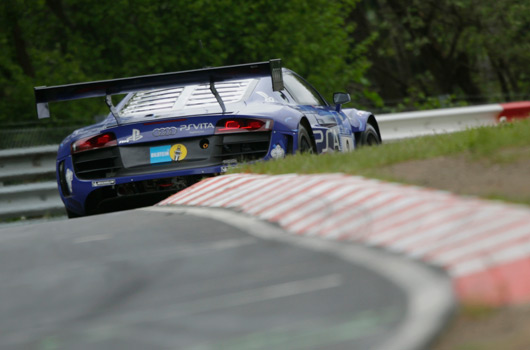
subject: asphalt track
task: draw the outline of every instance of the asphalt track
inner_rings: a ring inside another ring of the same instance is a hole
[[[226,211],[198,214],[175,210],[148,210],[142,209],[71,220],[2,228],[0,234],[0,349],[70,349],[286,349],[412,349],[410,340],[425,342],[439,329],[447,312],[447,305],[442,305],[439,313],[425,313],[410,323],[418,298],[413,300],[403,283],[388,277],[394,273],[409,275],[403,278],[415,278],[414,273],[398,270],[398,264],[387,264],[374,270],[346,255],[362,256],[353,245],[319,242],[297,237],[278,239],[278,229],[258,222],[242,224],[246,219]],[[428,288],[439,290],[447,287],[447,281],[433,271]],[[432,306],[439,298],[430,294],[426,303]],[[269,229],[277,233],[267,236]],[[388,268],[391,274],[380,273]],[[419,281],[413,288],[421,288]]]

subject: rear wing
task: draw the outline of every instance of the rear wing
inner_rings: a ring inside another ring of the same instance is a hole
[[[64,101],[104,96],[108,105],[118,124],[121,125],[119,115],[112,104],[110,97],[111,95],[150,90],[179,85],[205,84],[210,83],[210,89],[219,103],[224,113],[226,108],[215,87],[215,82],[223,81],[237,78],[246,79],[266,76],[270,75],[272,79],[273,91],[279,91],[284,88],[282,74],[281,59],[273,59],[267,62],[262,62],[229,66],[175,72],[116,79],[47,87],[34,87],[38,119],[50,118],[49,102]]]

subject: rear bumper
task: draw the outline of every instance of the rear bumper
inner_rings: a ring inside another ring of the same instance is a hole
[[[79,215],[86,215],[110,211],[128,209],[135,207],[151,205],[178,191],[184,187],[174,187],[167,190],[160,185],[156,186],[157,182],[161,184],[168,183],[170,179],[177,179],[183,184],[189,185],[199,180],[203,177],[208,177],[220,174],[226,170],[226,166],[213,166],[205,168],[180,170],[168,172],[159,172],[154,174],[138,175],[92,180],[83,180],[74,175],[71,184],[71,193],[66,193],[60,188],[61,196],[67,209]],[[65,162],[67,169],[71,161],[70,156]],[[113,203],[115,208],[109,207],[109,203]],[[105,204],[105,208],[101,208],[101,204]],[[125,187],[126,185],[128,190],[122,191]],[[134,201],[134,206],[129,205]]]
[[[146,164],[134,163],[134,154],[142,154],[148,146],[144,146],[144,150],[137,149],[130,153],[130,157],[123,162],[120,155],[116,158],[120,161],[100,174],[87,172],[79,174],[79,158],[68,156],[57,161],[57,177],[59,184],[59,190],[64,203],[68,210],[79,215],[87,215],[101,212],[98,208],[103,202],[108,207],[114,205],[116,210],[128,209],[129,200],[136,201],[135,208],[144,205],[151,205],[164,198],[159,199],[161,195],[167,196],[180,190],[185,187],[176,187],[166,190],[160,188],[153,190],[153,181],[158,181],[163,186],[165,181],[175,180],[185,184],[190,184],[199,180],[203,177],[208,177],[224,173],[228,167],[245,161],[245,155],[250,153],[255,155],[248,160],[267,160],[271,158],[270,151],[279,145],[288,153],[294,152],[292,144],[292,133],[271,131],[261,138],[256,138],[256,134],[242,137],[226,136],[221,140],[210,140],[211,151],[210,156],[203,160],[196,159],[188,162],[173,162],[162,164]],[[139,189],[131,194],[124,194],[119,190],[129,185],[138,185]],[[248,141],[254,144],[260,144],[259,148],[250,149],[247,154],[245,148]],[[66,181],[64,174],[70,171],[70,179]],[[109,164],[98,162],[96,157],[93,164]],[[231,148],[226,148],[227,144],[236,145]],[[115,147],[115,154],[121,147]],[[111,155],[108,150],[103,150]]]

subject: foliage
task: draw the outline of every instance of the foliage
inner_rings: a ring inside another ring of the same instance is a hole
[[[530,67],[527,63],[530,59],[530,3],[510,0],[362,0],[349,17],[359,27],[353,34],[357,41],[379,34],[371,50],[367,53],[372,65],[366,76],[387,103],[404,109],[433,108],[431,103],[415,105],[407,104],[406,98],[415,100],[419,94],[429,98],[440,96],[451,96],[455,100],[463,100],[470,104],[508,101],[528,98],[530,85]]]
[[[0,4],[0,101],[0,119],[3,124],[36,121],[32,86],[54,85],[200,68],[282,58],[285,65],[303,75],[330,99],[333,91],[349,91],[357,107],[370,109],[376,112],[434,108],[529,99],[530,78],[530,4],[516,0],[297,0],[283,1],[261,0],[250,1],[208,0],[119,0],[94,3],[89,0],[2,0]],[[54,122],[39,123],[46,126],[91,123],[94,115],[106,113],[107,109],[100,99],[51,104]]]
[[[296,0],[288,1],[255,0],[250,2],[221,0],[198,0],[194,1],[174,0],[119,0],[94,3],[89,0],[3,0],[0,6],[0,17],[5,24],[0,29],[0,43],[4,49],[0,51],[0,120],[10,122],[35,119],[32,86],[62,84],[199,68],[205,66],[219,66],[282,58],[285,65],[304,76],[329,97],[333,91],[343,90],[353,82],[363,86],[364,72],[370,66],[364,55],[372,38],[356,44],[352,38],[353,24],[345,24],[345,15],[352,11],[357,1]],[[101,99],[52,104],[53,117],[65,123],[89,123],[92,116],[107,111]],[[363,88],[351,92],[362,94],[370,92]]]

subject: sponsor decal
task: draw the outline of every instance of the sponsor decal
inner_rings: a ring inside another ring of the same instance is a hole
[[[169,154],[169,153],[171,146],[167,145],[165,146],[151,147],[150,150],[150,163],[156,163],[171,162],[172,160]]]
[[[73,179],[73,174],[72,170],[68,169],[66,171],[65,177],[68,189],[71,194],[73,193],[73,185],[72,187]]]
[[[213,129],[216,127],[211,123],[201,123],[197,124],[192,124],[184,125],[180,126],[179,131],[189,131],[202,130]]]
[[[140,130],[136,129],[133,129],[132,132],[132,136],[131,136],[124,140],[120,140],[119,143],[120,144],[125,144],[130,142],[134,142],[139,140],[143,138],[143,137],[141,134]]]
[[[175,144],[177,145],[173,145],[170,149],[170,156],[172,160],[177,161],[183,160],[187,155],[187,149],[184,145],[180,144]]]
[[[175,136],[178,132],[187,131],[191,133],[199,132],[216,128],[212,123],[197,123],[199,124],[194,124],[182,125],[178,127],[172,127],[158,128],[154,129],[152,133],[154,137]]]
[[[183,144],[177,144],[172,146],[168,145],[155,147],[150,148],[150,164],[176,161],[180,161],[184,159],[187,155],[187,149]]]
[[[109,179],[111,180],[106,180],[92,181],[92,187],[97,187],[106,186],[115,185],[116,183],[117,182],[113,179]]]
[[[283,148],[278,144],[271,150],[271,156],[273,159],[277,159],[284,158],[285,156],[285,152]]]
[[[154,137],[166,136],[171,136],[176,135],[176,134],[178,130],[176,127],[167,127],[163,128],[155,128],[152,133],[152,134]]]

